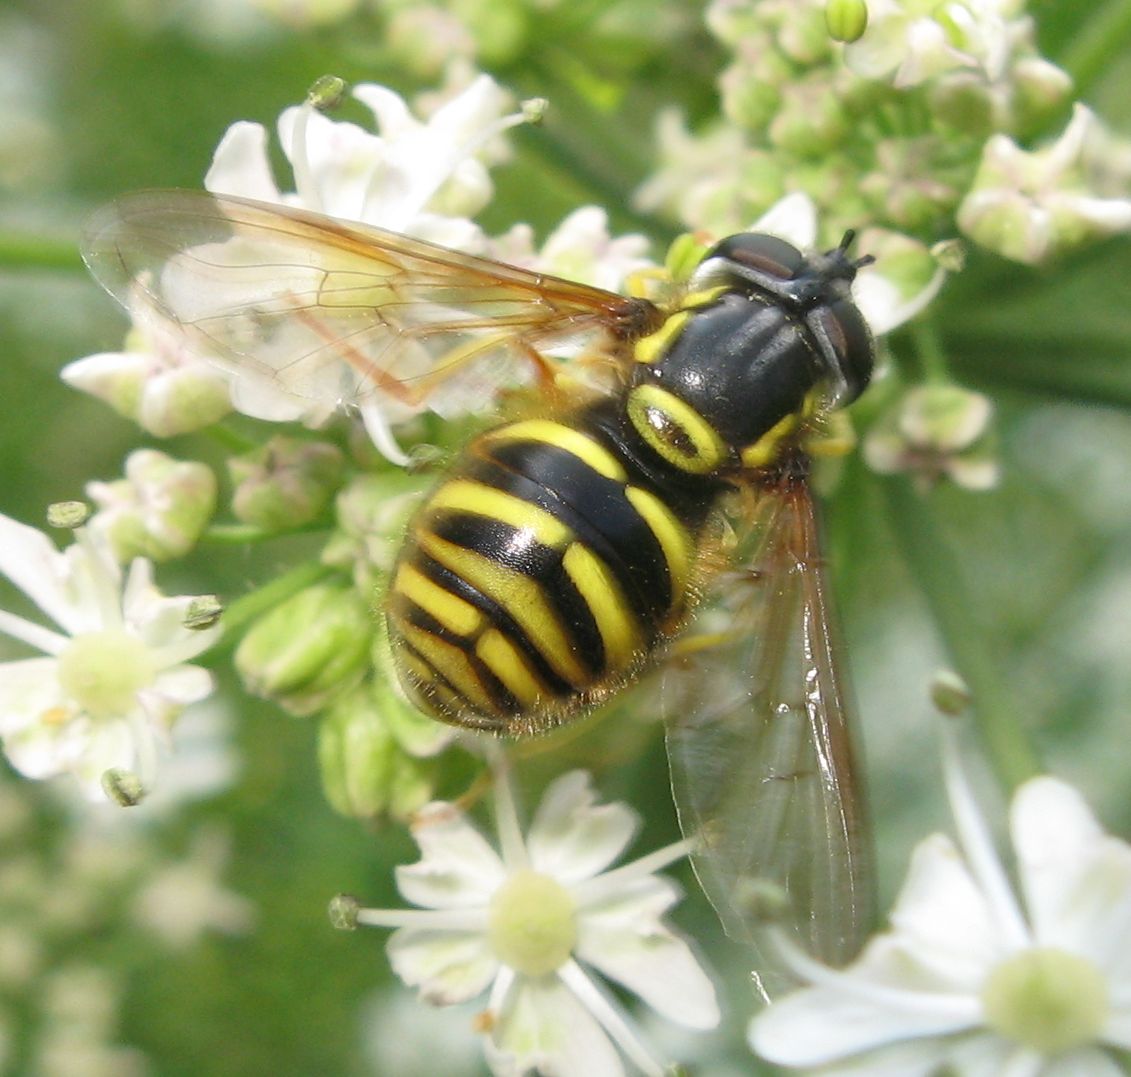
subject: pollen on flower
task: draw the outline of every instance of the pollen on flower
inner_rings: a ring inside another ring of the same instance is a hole
[[[79,636],[73,639],[60,654],[58,660],[58,680],[64,691],[85,711],[95,718],[119,716],[133,708],[138,691],[153,681],[158,672],[150,651],[140,639],[120,630],[111,629]]]
[[[516,872],[497,890],[490,903],[488,936],[491,947],[499,960],[522,974],[534,977],[545,975],[561,967],[568,959],[577,941],[576,904],[569,892],[552,877],[527,869]]]
[[[1076,955],[1054,948],[1035,948],[1024,951],[999,965],[988,978],[982,993],[987,1024],[1003,1036],[1046,1055],[1054,1055],[1096,1041],[1109,1013],[1108,990],[1102,974],[1092,963]]]
[[[497,1024],[497,1014],[492,1010],[483,1010],[476,1014],[472,1020],[472,1030],[478,1034],[487,1035],[491,1033]]]
[[[39,719],[45,726],[54,727],[59,727],[65,724],[71,718],[71,713],[67,708],[60,706],[54,706],[44,709],[39,715]]]

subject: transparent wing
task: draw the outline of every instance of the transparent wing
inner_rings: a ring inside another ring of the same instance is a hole
[[[755,903],[760,882],[768,882],[786,892],[789,915],[804,947],[832,964],[842,964],[855,955],[873,917],[873,866],[838,660],[832,612],[822,569],[814,508],[805,479],[788,466],[772,485],[756,492],[750,528],[738,538],[739,569],[718,574],[694,630],[665,674],[664,693],[673,788],[682,829],[701,843],[693,865],[729,936],[753,945],[766,961],[755,976],[763,984],[775,978],[774,954],[761,943]]]
[[[376,393],[413,407],[454,379],[461,393],[498,388],[509,372],[529,381],[529,370],[551,352],[567,356],[604,352],[659,325],[663,315],[651,304],[452,251],[403,236],[286,207],[192,191],[153,191],[130,194],[101,209],[89,222],[83,256],[97,280],[138,319],[167,334],[171,327],[191,349],[236,374],[269,383],[286,394],[331,405],[364,402]]]

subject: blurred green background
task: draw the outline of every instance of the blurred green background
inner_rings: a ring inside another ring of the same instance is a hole
[[[334,934],[323,911],[333,893],[354,892],[370,905],[399,905],[389,868],[416,855],[402,828],[369,829],[331,813],[319,791],[313,727],[245,697],[230,676],[222,694],[239,778],[228,788],[173,812],[81,821],[61,797],[5,774],[0,815],[0,1051],[10,1073],[212,1075],[478,1073],[478,1050],[464,1015],[430,1015],[390,982],[380,933]],[[917,838],[946,824],[926,682],[947,660],[935,614],[917,579],[924,553],[956,605],[949,628],[977,652],[1050,769],[1079,784],[1110,827],[1131,836],[1128,769],[1131,722],[1131,248],[1118,238],[1038,272],[975,253],[938,302],[939,336],[956,373],[998,405],[1002,487],[985,495],[942,487],[921,499],[901,480],[879,480],[854,459],[828,505],[829,553],[864,730],[886,905]],[[38,526],[48,502],[80,496],[85,481],[118,475],[124,455],[146,439],[102,405],[63,386],[56,373],[71,358],[119,347],[125,320],[85,275],[75,248],[83,215],[118,192],[139,187],[199,186],[221,133],[236,118],[273,122],[322,73],[383,83],[409,95],[436,86],[439,72],[389,44],[380,5],[363,5],[347,20],[320,26],[287,25],[231,0],[2,0],[0,25],[0,511]],[[716,111],[714,81],[724,59],[702,26],[701,5],[680,0],[540,5],[479,0],[461,5],[481,26],[480,64],[520,95],[551,99],[546,125],[513,135],[514,161],[494,171],[498,193],[481,220],[492,233],[529,220],[542,237],[573,207],[595,201],[609,209],[613,232],[646,231],[659,258],[677,225],[636,214],[629,196],[654,166],[653,125],[658,110],[675,104],[695,123]],[[250,901],[255,925],[251,931],[201,930],[181,946],[146,924],[136,897],[170,861],[214,864],[213,884]],[[601,775],[602,794],[629,799],[646,818],[640,850],[672,840],[674,826],[661,747],[654,736],[644,754]],[[235,593],[289,565],[296,553],[282,544],[229,558],[220,578],[198,558],[159,576],[165,591]],[[1094,8],[1050,3],[1032,5],[1050,59],[1089,45]],[[675,920],[697,938],[743,999],[743,960],[723,942],[685,867],[689,897]],[[1084,96],[1118,131],[1131,134],[1130,56],[1096,73]],[[740,1039],[747,1008],[731,1013],[726,1039],[698,1060],[703,1073],[750,1072]],[[43,1046],[83,1021],[103,1023],[92,1041],[137,1049],[104,1057],[76,1043],[51,1053]],[[184,438],[162,446],[174,455],[217,460],[212,446]],[[76,969],[106,969],[107,980],[89,979],[67,997],[65,974]],[[696,1057],[691,1039],[672,1050]]]

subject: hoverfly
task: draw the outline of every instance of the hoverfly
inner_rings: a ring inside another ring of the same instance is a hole
[[[681,636],[666,688],[669,755],[681,827],[700,840],[695,869],[730,934],[750,938],[755,918],[744,891],[752,879],[770,879],[786,889],[804,937],[829,959],[849,958],[869,917],[869,863],[806,471],[805,439],[828,411],[852,400],[866,387],[873,366],[873,340],[848,291],[859,266],[842,246],[810,257],[769,234],[732,235],[710,250],[688,286],[666,307],[456,252],[389,232],[251,200],[177,191],[130,194],[99,212],[89,226],[83,256],[97,279],[134,314],[174,328],[187,344],[242,379],[317,402],[409,410],[439,394],[470,393],[519,368],[538,374],[531,413],[488,430],[472,440],[416,511],[388,589],[384,612],[403,691],[426,714],[467,727],[524,737],[572,720],[621,692]],[[599,369],[606,375],[563,393],[554,366]],[[688,629],[695,610],[703,627]]]

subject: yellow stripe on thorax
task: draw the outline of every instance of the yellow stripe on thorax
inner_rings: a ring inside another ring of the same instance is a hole
[[[574,655],[573,643],[539,583],[524,574],[500,564],[479,553],[453,544],[422,528],[417,532],[417,541],[423,551],[475,588],[509,614],[543,655],[550,667],[571,684],[581,686],[590,683],[591,677]]]
[[[680,303],[679,308],[666,318],[662,325],[655,331],[637,341],[634,348],[634,357],[637,362],[651,364],[662,358],[685,327],[695,311],[714,302],[718,297],[729,289],[725,285],[700,290],[686,294]]]
[[[749,468],[765,467],[775,459],[783,441],[797,429],[800,419],[799,414],[790,414],[785,416],[755,442],[743,448],[740,455],[743,465]]]

